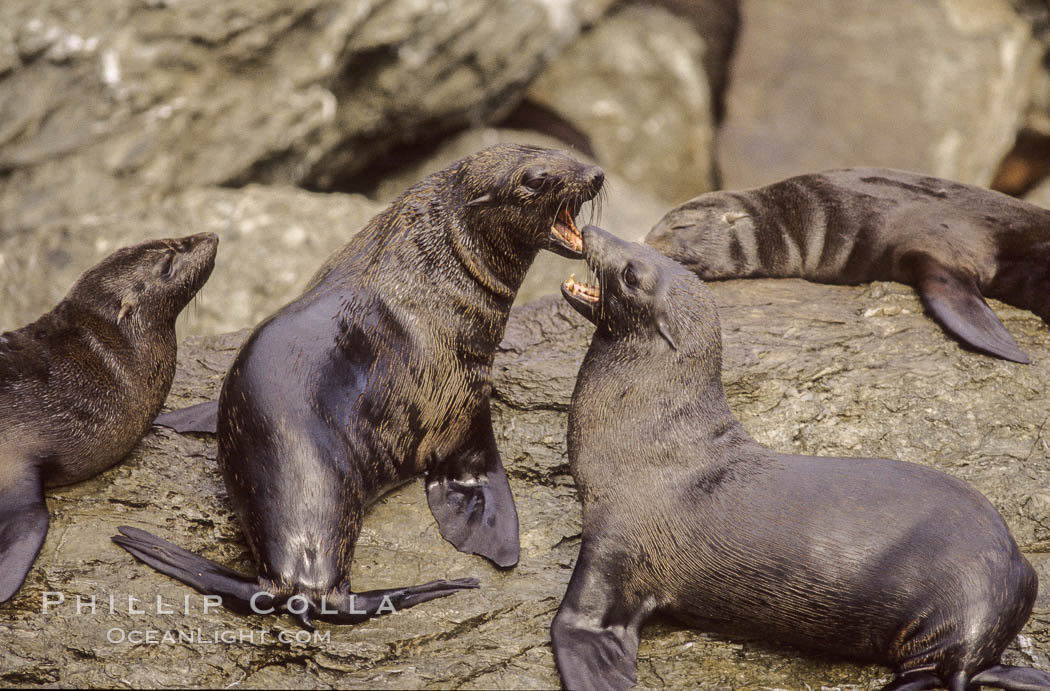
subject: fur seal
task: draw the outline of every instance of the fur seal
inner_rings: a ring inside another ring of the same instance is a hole
[[[491,366],[517,290],[536,254],[543,248],[578,257],[583,243],[573,219],[583,203],[599,193],[605,177],[601,169],[578,162],[565,153],[518,145],[497,145],[464,158],[409,189],[321,267],[302,295],[260,324],[244,343],[223,384],[218,407],[218,455],[229,497],[240,518],[259,576],[243,577],[141,531],[124,528],[114,540],[144,562],[206,593],[221,595],[228,606],[247,612],[253,596],[263,592],[274,609],[292,612],[305,627],[314,619],[347,624],[381,614],[384,597],[398,610],[478,584],[474,578],[360,593],[350,591],[350,564],[367,502],[387,487],[424,473],[428,503],[444,537],[462,551],[484,556],[503,568],[517,563],[519,553],[517,513],[493,434],[490,412]]]
[[[21,586],[45,539],[50,524],[43,487],[70,484],[92,477],[121,460],[144,435],[166,398],[174,376],[176,356],[175,319],[211,275],[219,237],[209,233],[177,239],[154,240],[118,250],[83,274],[57,306],[26,327],[0,335],[0,602],[10,599]]]
[[[789,178],[767,186],[746,191],[706,193],[670,211],[650,232],[645,241],[707,280],[756,277],[799,277],[819,283],[854,284],[883,279],[913,285],[929,312],[956,338],[979,351],[1021,363],[1030,362],[981,296],[988,296],[1031,311],[1050,323],[1050,211],[990,190],[915,173],[879,168],[847,168]]]
[[[649,616],[660,611],[698,628],[777,640],[837,656],[889,665],[897,676],[885,689],[914,690],[943,686],[959,691],[981,684],[1014,690],[1050,688],[1050,673],[999,664],[1001,653],[1026,622],[1035,601],[1038,579],[991,503],[970,486],[935,469],[892,460],[798,456],[778,453],[753,441],[729,410],[721,384],[721,330],[711,294],[694,274],[649,247],[625,242],[589,225],[583,229],[585,260],[599,278],[600,288],[565,282],[564,298],[597,326],[574,388],[568,423],[569,460],[583,503],[582,546],[570,583],[551,630],[558,669],[568,689],[627,688],[635,683],[640,628]]]

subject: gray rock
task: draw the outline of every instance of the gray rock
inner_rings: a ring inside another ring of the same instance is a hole
[[[0,331],[20,327],[56,305],[81,273],[117,248],[152,237],[169,237],[211,231],[221,236],[214,272],[198,298],[184,312],[177,325],[179,333],[219,333],[252,326],[298,294],[323,261],[369,221],[384,206],[359,195],[313,193],[290,187],[251,185],[243,189],[195,188],[158,200],[137,197],[110,204],[93,213],[81,214],[44,227],[0,233]]]
[[[395,146],[486,122],[512,107],[531,78],[588,22],[601,15],[611,0],[450,0],[438,3],[391,0],[345,2],[274,0],[99,2],[11,0],[0,4],[0,155],[0,229],[34,227],[121,195],[122,188],[152,188],[167,192],[195,186],[256,182],[305,184],[324,188],[368,168]]]
[[[855,2],[811,2],[807,0],[743,0],[741,32],[731,70],[726,118],[719,136],[718,160],[725,188],[753,187],[800,173],[845,166],[870,165],[907,169],[981,185],[989,184],[1003,155],[1009,150],[1025,111],[1042,47],[1031,36],[1031,25],[1005,0],[942,0],[916,3],[909,0],[859,0]]]
[[[636,4],[647,6],[658,5],[687,21],[700,33],[705,45],[703,61],[712,98],[715,119],[720,121],[723,114],[724,101],[723,97],[729,74],[729,64],[736,42],[740,20],[740,0],[633,0]]]
[[[693,24],[657,6],[628,6],[605,19],[574,42],[540,74],[527,93],[529,99],[558,113],[588,136],[597,159],[643,191],[670,204],[678,204],[714,187],[714,118],[710,92],[703,61],[706,46]]]
[[[352,627],[321,626],[322,640],[284,644],[277,637],[298,632],[290,618],[243,617],[223,610],[204,612],[202,597],[134,560],[107,539],[119,524],[140,526],[248,574],[245,543],[228,507],[215,465],[215,442],[152,430],[125,463],[83,484],[48,491],[53,527],[27,582],[0,617],[0,685],[177,686],[292,688],[555,688],[558,684],[547,629],[562,596],[579,546],[580,513],[565,454],[565,412],[591,327],[560,301],[549,298],[515,310],[495,366],[495,429],[521,515],[522,560],[516,568],[502,572],[455,550],[440,538],[418,480],[384,496],[367,514],[354,562],[353,583],[360,589],[450,577],[479,575],[483,587]],[[725,386],[731,407],[757,440],[781,450],[800,453],[885,456],[932,465],[972,483],[999,508],[1046,584],[1050,574],[1050,474],[1046,404],[1050,374],[1050,332],[1036,316],[998,303],[991,304],[1035,363],[1026,367],[963,351],[926,317],[911,289],[895,283],[843,288],[792,281],[737,281],[713,285],[726,342]],[[890,678],[886,669],[818,660],[791,649],[697,632],[662,619],[644,629],[638,677],[642,687],[877,689]],[[213,396],[243,334],[192,338],[183,345],[171,407]],[[1050,668],[1050,590],[1044,586],[1024,635],[1007,651],[1006,662]],[[244,632],[245,642],[218,644],[191,642],[127,643],[128,632],[197,633],[208,639]],[[44,614],[41,604],[46,593],[61,593],[65,601]],[[76,612],[76,597],[96,599],[96,612]],[[128,614],[128,596],[137,597],[143,614]],[[157,614],[156,595],[176,614]]]
[[[597,221],[607,230],[631,241],[641,241],[651,228],[667,211],[668,205],[631,184],[614,168],[599,159],[598,164],[606,166],[605,192],[600,203],[585,206],[580,215],[580,222]],[[385,203],[392,200],[416,181],[479,149],[503,142],[516,142],[557,149],[567,148],[563,143],[551,137],[529,131],[492,128],[484,128],[465,132],[449,139],[436,152],[422,160],[408,165],[386,177],[376,190],[376,197]],[[560,290],[560,285],[572,272],[576,272],[583,278],[586,268],[582,261],[566,259],[550,252],[540,252],[517,295],[517,303],[522,304],[541,296],[556,293]],[[579,152],[571,153],[581,160],[590,160]]]

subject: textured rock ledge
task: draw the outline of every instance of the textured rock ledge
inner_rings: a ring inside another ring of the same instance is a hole
[[[281,644],[278,633],[299,631],[288,617],[242,617],[223,610],[205,613],[199,595],[140,564],[108,541],[118,524],[142,526],[233,568],[249,572],[244,543],[226,503],[211,441],[152,430],[125,463],[84,484],[48,492],[53,523],[45,547],[20,594],[0,609],[0,684],[82,686],[477,688],[554,687],[558,684],[547,629],[565,588],[579,544],[579,510],[565,455],[565,412],[591,327],[559,301],[545,298],[515,311],[495,367],[497,436],[519,506],[523,550],[520,566],[502,573],[476,558],[460,554],[440,538],[418,480],[384,496],[367,514],[352,574],[356,588],[385,587],[445,577],[479,576],[483,587],[353,627],[321,627],[329,641]],[[795,281],[739,281],[714,285],[726,344],[724,379],[731,407],[757,439],[779,449],[804,453],[885,456],[934,465],[975,485],[1000,509],[1045,584],[1032,618],[1007,661],[1050,669],[1050,473],[1046,403],[1050,366],[1050,333],[1036,316],[995,303],[993,307],[1035,363],[1027,368],[961,350],[926,316],[909,288],[894,284],[834,288]],[[660,620],[644,630],[638,678],[645,687],[876,689],[889,678],[887,670],[815,659],[790,649],[711,636]],[[179,406],[213,396],[243,334],[195,338],[184,344],[170,406]],[[130,631],[197,632],[208,639],[225,630],[255,636],[244,643],[129,644],[108,642]],[[44,615],[41,604],[45,591],[62,592],[67,600]],[[98,599],[97,613],[76,613],[75,596]],[[145,614],[128,614],[127,596],[137,597]],[[176,614],[156,614],[158,593]],[[116,613],[109,613],[109,595],[115,596]],[[189,593],[190,614],[180,611]]]

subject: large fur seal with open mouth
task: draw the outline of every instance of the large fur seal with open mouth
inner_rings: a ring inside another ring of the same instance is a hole
[[[124,458],[148,429],[167,396],[174,376],[176,360],[175,319],[207,280],[213,267],[219,237],[213,234],[202,234],[178,239],[153,240],[119,250],[83,274],[57,306],[26,327],[0,335],[0,602],[8,600],[21,586],[44,541],[50,524],[43,487],[70,484],[92,477]]]
[[[203,592],[221,595],[228,606],[248,612],[264,593],[265,608],[289,611],[308,627],[312,618],[345,624],[383,613],[382,603],[400,609],[477,584],[472,578],[361,593],[350,591],[350,566],[366,503],[385,488],[424,473],[428,501],[443,536],[463,552],[481,554],[504,568],[517,562],[519,553],[517,513],[494,438],[490,416],[491,366],[517,290],[531,262],[542,248],[577,257],[583,244],[572,217],[601,189],[605,173],[559,152],[517,145],[498,145],[468,156],[410,188],[322,267],[301,296],[259,325],[242,347],[225,380],[218,405],[218,455],[230,499],[239,515],[259,575],[246,578],[139,530],[125,528],[113,539],[141,560]]]
[[[1050,211],[987,189],[908,172],[878,168],[849,168],[793,177],[764,187],[738,192],[724,191],[704,194],[668,212],[649,234],[645,241],[707,280],[758,277],[798,277],[822,283],[853,284],[879,280],[904,282],[914,286],[928,310],[950,334],[974,349],[1023,364],[1030,361],[983,299],[986,295],[1033,312],[1050,323]]]
[[[570,465],[583,503],[582,546],[570,583],[551,630],[558,669],[568,689],[623,689],[635,684],[640,627],[657,611],[702,629],[782,641],[836,656],[885,664],[896,672],[886,689],[914,691],[942,686],[957,691],[984,685],[1016,690],[1050,689],[1050,673],[1000,664],[1000,656],[1028,619],[1036,597],[1038,579],[991,503],[967,484],[929,467],[891,460],[800,456],[778,453],[753,441],[730,412],[721,385],[721,330],[712,296],[696,275],[651,248],[625,242],[589,225],[583,229],[585,260],[599,277],[599,287],[566,282],[564,297],[597,327],[580,370],[569,411],[568,444]]]

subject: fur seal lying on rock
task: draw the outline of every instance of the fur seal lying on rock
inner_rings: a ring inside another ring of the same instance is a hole
[[[1017,362],[1030,362],[981,296],[989,296],[1033,312],[1050,323],[1050,211],[987,189],[913,173],[879,168],[849,168],[793,177],[764,187],[738,192],[706,193],[670,211],[650,232],[645,241],[707,280],[758,277],[798,277],[822,283],[853,284],[879,280],[903,282],[915,287],[928,311],[956,338],[979,351]]]
[[[57,307],[21,329],[0,335],[0,603],[12,597],[24,580],[43,543],[48,530],[49,517],[44,498],[43,487],[75,483],[94,476],[124,458],[148,429],[167,396],[174,376],[176,359],[175,319],[210,276],[219,238],[214,234],[201,234],[179,239],[154,240],[118,250],[82,275]]]
[[[229,496],[241,521],[259,576],[244,577],[141,531],[124,528],[114,540],[146,563],[206,593],[221,595],[228,606],[246,612],[259,592],[268,606],[294,614],[307,627],[313,618],[344,624],[384,613],[379,605],[386,597],[398,610],[476,584],[473,578],[363,593],[350,591],[350,566],[366,503],[385,488],[424,473],[428,501],[443,536],[463,552],[483,555],[503,568],[517,563],[519,553],[517,513],[494,438],[490,416],[491,366],[517,290],[536,254],[543,248],[578,257],[583,243],[572,217],[601,189],[605,173],[559,152],[518,145],[498,145],[464,158],[412,187],[322,266],[302,295],[259,325],[244,343],[225,380],[218,405],[218,455]]]
[[[651,248],[622,241],[590,225],[583,229],[585,260],[598,276],[600,288],[566,282],[563,296],[597,327],[579,373],[568,417],[569,462],[583,503],[582,549],[551,631],[557,666],[568,689],[620,689],[635,684],[639,631],[648,617],[660,611],[698,628],[777,640],[839,656],[889,665],[897,676],[885,689],[914,690],[943,686],[959,691],[981,684],[1014,690],[1050,689],[1050,673],[999,664],[1000,655],[1026,622],[1035,601],[1038,579],[993,506],[972,487],[935,469],[892,460],[798,456],[778,453],[754,442],[730,412],[721,387],[721,330],[711,294],[696,276]]]

